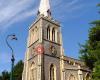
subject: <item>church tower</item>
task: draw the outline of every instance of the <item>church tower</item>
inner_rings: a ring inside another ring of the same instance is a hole
[[[24,67],[23,73],[22,80],[64,80],[63,78],[64,74],[63,67],[63,59],[62,61],[63,56],[62,39],[61,28],[59,23],[52,18],[51,13],[50,7],[49,0],[41,0],[40,2],[40,6],[38,12],[37,18],[34,23],[33,23],[29,29],[29,33],[28,37],[27,48],[25,56]]]
[[[29,32],[27,45],[27,49],[25,55],[24,68],[22,78],[22,80],[90,80],[90,75],[91,71],[89,69],[85,64],[84,62],[70,57],[64,56],[64,54],[62,40],[61,28],[59,22],[55,21],[52,17],[50,7],[49,0],[41,0],[37,16],[37,18],[31,26],[30,25]]]

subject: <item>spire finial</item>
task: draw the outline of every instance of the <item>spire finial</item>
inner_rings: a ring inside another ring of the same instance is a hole
[[[43,16],[47,17],[51,16],[50,7],[49,0],[41,0],[39,8],[39,15],[45,15]]]

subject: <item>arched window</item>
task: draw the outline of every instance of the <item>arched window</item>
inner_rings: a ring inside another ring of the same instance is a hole
[[[35,41],[38,40],[38,29],[36,25],[35,30]]]
[[[51,64],[50,69],[50,80],[56,80],[56,73],[55,68],[53,64]]]
[[[47,32],[47,39],[50,40],[50,27],[48,25]]]
[[[55,41],[55,28],[53,28],[52,31],[52,41]]]
[[[74,75],[70,75],[69,80],[75,80],[75,76]]]

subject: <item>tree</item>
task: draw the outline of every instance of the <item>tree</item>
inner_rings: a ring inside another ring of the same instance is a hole
[[[94,67],[95,62],[100,60],[100,25],[95,25],[97,26],[92,27],[89,32],[89,40],[86,41],[85,45],[81,45],[81,47],[80,51],[81,57],[80,57],[84,62],[85,60],[86,65],[89,66],[90,69],[92,70]]]
[[[1,80],[1,79],[2,78],[0,74],[0,79]]]
[[[80,47],[80,55],[81,53],[80,59],[82,59],[86,64],[93,72],[92,73],[92,79],[95,80],[100,80],[100,20],[96,20],[96,21],[91,22],[92,28],[90,28],[89,32],[88,36],[89,35],[88,39],[84,45],[80,45],[81,49]],[[97,5],[100,6],[100,4]]]
[[[100,80],[100,61],[97,61],[95,64],[95,65],[92,76],[93,76],[93,80]]]
[[[14,73],[13,71],[14,80],[22,80],[22,76],[23,68],[23,61],[21,59],[14,67]],[[5,71],[4,70],[0,76],[0,80],[10,80],[10,73],[12,72]]]
[[[4,70],[1,75],[0,78],[0,80],[9,80],[10,79],[9,75],[10,75],[8,71]]]
[[[14,67],[14,80],[22,80],[22,78],[23,66],[24,65],[22,60],[20,60]]]

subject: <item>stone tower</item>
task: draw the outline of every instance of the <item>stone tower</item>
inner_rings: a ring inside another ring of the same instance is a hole
[[[22,80],[64,80],[63,78],[64,74],[63,67],[63,59],[62,61],[63,56],[62,39],[61,28],[59,23],[52,18],[51,13],[50,7],[49,0],[41,0],[40,5],[38,12],[37,18],[34,23],[33,23],[29,29],[29,33],[27,45],[27,48],[25,56],[24,68],[23,73]]]

